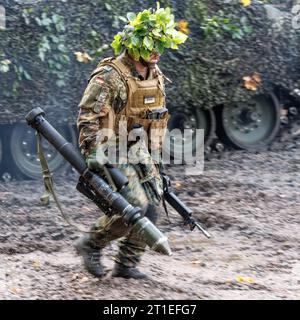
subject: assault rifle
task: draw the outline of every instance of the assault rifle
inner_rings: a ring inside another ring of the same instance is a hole
[[[164,193],[164,199],[182,216],[184,220],[184,224],[189,226],[190,230],[194,230],[196,226],[208,239],[212,236],[201,226],[201,224],[192,217],[192,210],[188,207],[176,196],[172,190],[171,185],[171,180],[166,174],[162,173]]]

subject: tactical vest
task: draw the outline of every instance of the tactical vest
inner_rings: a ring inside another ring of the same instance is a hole
[[[98,68],[106,65],[113,67],[121,77],[127,88],[127,101],[125,106],[116,116],[115,125],[114,129],[117,135],[119,132],[119,123],[127,123],[127,131],[129,134],[133,127],[141,124],[148,135],[149,143],[151,140],[151,146],[155,149],[160,147],[165,134],[169,117],[170,117],[167,111],[160,119],[150,119],[148,115],[165,106],[165,95],[163,83],[163,76],[159,69],[158,74],[156,78],[149,80],[141,80],[133,76],[132,75],[130,69],[126,66],[117,58],[106,58],[99,63]]]

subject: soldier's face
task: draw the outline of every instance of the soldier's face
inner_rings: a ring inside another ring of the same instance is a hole
[[[151,63],[158,63],[159,59],[160,61],[160,57],[159,53],[158,53],[154,51],[153,51],[150,56],[150,58],[148,62]]]

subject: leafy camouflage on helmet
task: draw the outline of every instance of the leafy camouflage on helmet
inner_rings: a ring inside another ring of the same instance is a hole
[[[141,58],[148,62],[152,51],[158,52],[159,54],[163,54],[165,48],[178,49],[178,45],[184,43],[188,37],[187,35],[182,32],[175,29],[176,24],[174,20],[174,16],[169,7],[165,8],[161,8],[158,2],[156,11],[152,8],[143,11],[136,14],[131,12],[127,14],[128,23],[125,27],[123,31],[118,33],[114,38],[114,40],[111,45],[114,50],[116,55],[119,55],[124,48],[128,49],[131,56],[137,61]]]

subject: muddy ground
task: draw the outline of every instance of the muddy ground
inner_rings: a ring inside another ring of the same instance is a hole
[[[269,151],[251,154],[242,151],[234,152],[227,151],[221,156],[213,156],[205,164],[205,173],[199,176],[185,177],[183,168],[173,168],[168,170],[178,195],[194,210],[194,216],[198,218],[213,235],[212,239],[207,239],[198,231],[191,232],[181,226],[180,218],[172,211],[170,225],[162,211],[159,227],[168,235],[174,253],[171,257],[161,256],[148,250],[143,259],[140,269],[150,274],[150,279],[141,281],[111,278],[110,273],[102,280],[93,278],[83,268],[81,258],[77,256],[72,246],[79,233],[67,225],[61,217],[54,203],[45,208],[38,202],[42,189],[41,181],[11,182],[0,182],[0,298],[5,299],[300,299],[300,176],[300,143],[285,147],[283,151]],[[56,188],[67,214],[78,224],[88,227],[100,213],[95,206],[75,191],[76,174],[67,174],[65,183],[62,179],[56,181]],[[110,270],[113,266],[112,258],[118,248],[115,243],[110,247],[106,248],[103,262]]]

